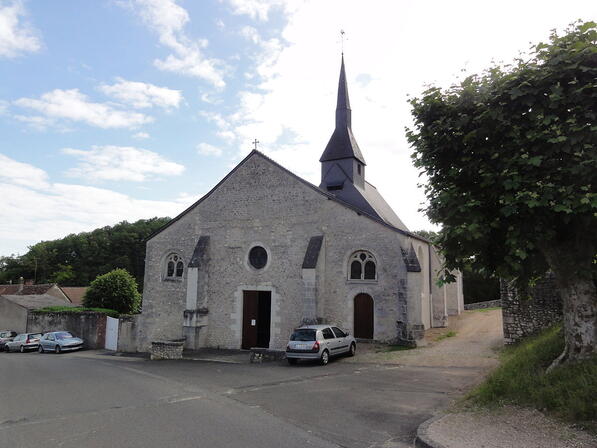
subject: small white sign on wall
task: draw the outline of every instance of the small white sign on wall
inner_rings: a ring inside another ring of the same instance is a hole
[[[253,319],[251,321],[251,326],[256,326],[256,321],[257,320]]]

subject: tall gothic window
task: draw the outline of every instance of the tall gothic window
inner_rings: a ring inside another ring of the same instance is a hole
[[[184,271],[184,264],[181,257],[177,254],[173,253],[168,256],[166,260],[166,267],[165,278],[170,279],[182,278]]]
[[[366,251],[359,251],[350,256],[349,263],[349,280],[376,280],[377,276],[376,261],[372,254]]]

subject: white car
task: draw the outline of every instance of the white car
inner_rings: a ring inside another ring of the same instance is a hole
[[[295,364],[299,359],[314,360],[318,360],[322,365],[326,365],[329,361],[330,357],[345,354],[350,356],[354,356],[356,349],[356,339],[347,332],[342,330],[335,326],[325,325],[307,325],[294,330],[286,349],[286,358],[290,364]]]

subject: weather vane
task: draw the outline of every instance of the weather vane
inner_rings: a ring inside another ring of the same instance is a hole
[[[260,142],[256,139],[252,142],[254,146],[254,148],[252,149],[257,150],[257,146]]]

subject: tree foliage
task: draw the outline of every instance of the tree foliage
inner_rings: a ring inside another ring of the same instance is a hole
[[[97,229],[91,232],[72,234],[57,240],[40,242],[30,247],[28,252],[21,256],[8,256],[0,257],[0,283],[17,282],[20,276],[26,279],[35,279],[37,283],[57,282],[62,286],[87,286],[95,278],[116,268],[123,268],[132,274],[140,285],[143,285],[145,249],[145,238],[168,222],[170,218],[153,218],[129,223],[125,221],[118,224]]]
[[[443,230],[438,243],[444,255],[447,269],[471,268],[477,272],[493,272],[503,278],[517,278],[520,284],[527,283],[550,269],[554,271],[565,302],[565,323],[567,344],[574,335],[584,341],[568,348],[583,356],[595,351],[587,340],[595,341],[595,295],[597,230],[597,28],[594,22],[580,22],[570,26],[563,36],[552,31],[549,42],[533,46],[528,60],[518,60],[510,66],[494,66],[482,74],[468,77],[463,82],[448,89],[432,87],[411,102],[415,125],[406,135],[414,148],[413,161],[428,178],[426,193],[429,203],[426,211],[432,222],[441,223]],[[578,327],[583,318],[589,332],[581,336]],[[572,302],[582,296],[579,307]],[[572,315],[577,322],[566,322]],[[570,329],[576,324],[576,334]]]
[[[139,311],[141,302],[141,297],[135,280],[125,269],[115,269],[107,273],[99,276],[92,281],[83,298],[83,306],[90,308],[103,308],[115,310],[121,313],[135,313]]]

